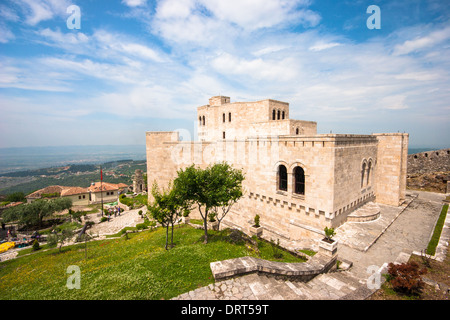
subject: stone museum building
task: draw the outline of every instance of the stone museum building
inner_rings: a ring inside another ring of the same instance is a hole
[[[379,203],[398,207],[405,199],[408,143],[409,135],[405,133],[382,133],[366,135],[354,134],[317,134],[317,122],[289,119],[289,103],[269,99],[252,102],[231,102],[229,97],[217,96],[209,99],[209,104],[197,108],[198,141],[181,141],[179,132],[146,132],[148,188],[156,181],[159,187],[165,187],[177,176],[177,170],[194,164],[200,167],[205,167],[214,162],[226,161],[235,168],[242,169],[245,176],[243,184],[244,196],[236,203],[223,221],[222,225],[236,227],[248,233],[256,214],[261,216],[260,222],[264,233],[290,240],[321,239],[325,227],[337,228],[348,220],[349,215],[367,204]]]

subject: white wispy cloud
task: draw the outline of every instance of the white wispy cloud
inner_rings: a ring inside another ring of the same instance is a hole
[[[25,22],[30,25],[34,26],[43,21],[52,19],[56,16],[63,16],[67,15],[66,9],[72,4],[70,0],[17,0],[17,3],[21,8],[25,14]]]
[[[394,55],[402,55],[414,52],[433,47],[433,46],[438,45],[447,40],[450,39],[450,26],[433,31],[424,36],[419,36],[411,40],[407,40],[404,42],[395,46],[394,51]]]
[[[123,1],[121,2],[130,7],[137,7],[145,5],[147,2],[147,0],[121,0]]]
[[[231,0],[227,1],[213,0],[162,0],[157,3],[155,16],[150,23],[151,30],[165,39],[177,43],[193,43],[203,47],[207,47],[215,42],[219,43],[232,40],[239,36],[242,32],[249,33],[262,29],[282,27],[293,23],[307,27],[314,27],[320,22],[321,18],[319,14],[304,7],[309,3],[302,0],[289,1],[285,0],[265,0],[263,6],[260,1],[252,0]]]
[[[320,51],[332,48],[338,46],[342,45],[341,43],[333,42],[326,43],[322,42],[320,43],[314,44],[313,46],[309,47],[309,50],[312,51]]]

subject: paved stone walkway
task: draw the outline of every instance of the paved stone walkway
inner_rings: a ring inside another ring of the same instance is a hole
[[[126,227],[136,226],[136,224],[144,222],[144,219],[138,213],[140,209],[145,213],[146,208],[144,206],[143,208],[135,209],[123,212],[121,215],[111,216],[110,221],[106,221],[101,223],[97,223],[102,218],[96,214],[95,214],[90,217],[90,220],[96,222],[94,226],[88,230],[89,234],[96,236],[98,235],[100,239],[107,235],[114,234],[118,232],[122,229]]]
[[[174,298],[174,300],[290,300],[298,299],[305,300],[366,299],[374,290],[368,289],[368,280],[373,274],[373,270],[380,270],[390,262],[406,262],[412,252],[419,252],[425,249],[431,237],[435,224],[440,213],[445,196],[441,194],[422,192],[409,192],[408,200],[401,208],[379,205],[381,214],[376,220],[368,222],[350,222],[337,229],[337,237],[341,242],[338,248],[338,259],[352,262],[351,270],[332,272],[322,274],[305,283],[284,278],[265,275],[254,273],[222,281],[218,281],[208,286],[191,291]],[[447,250],[442,247],[448,247],[449,229],[442,233],[444,237],[439,250],[441,255]],[[447,222],[450,219],[447,214]]]

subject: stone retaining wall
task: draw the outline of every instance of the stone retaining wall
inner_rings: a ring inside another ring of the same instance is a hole
[[[235,276],[242,275],[254,272],[262,273],[277,276],[283,276],[302,281],[308,281],[310,280],[319,274],[327,272],[336,262],[338,256],[329,257],[320,253],[318,253],[307,262],[299,263],[291,263],[277,262],[260,259],[249,256],[221,261],[213,262],[210,265],[213,275],[216,280],[220,279],[221,280]]]

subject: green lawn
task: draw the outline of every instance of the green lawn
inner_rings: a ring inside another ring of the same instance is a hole
[[[436,249],[439,242],[440,237],[445,221],[449,205],[445,204],[442,208],[440,215],[436,223],[434,231],[426,250],[428,255],[435,255]]]
[[[258,248],[243,242],[234,243],[230,242],[229,230],[217,232],[209,230],[210,240],[206,245],[202,243],[203,230],[185,226],[175,228],[174,237],[175,247],[168,251],[164,250],[165,230],[161,228],[130,234],[128,241],[124,238],[88,242],[88,256],[85,260],[84,243],[64,248],[61,254],[56,248],[48,251],[39,251],[30,255],[0,263],[0,299],[169,299],[180,294],[214,282],[210,267],[210,262],[249,255],[265,259],[271,259],[272,249],[270,244],[260,242]],[[81,289],[67,289],[66,283],[69,276],[66,272],[70,265],[79,266],[81,273]],[[293,262],[302,262],[303,260],[284,252],[282,261]]]

